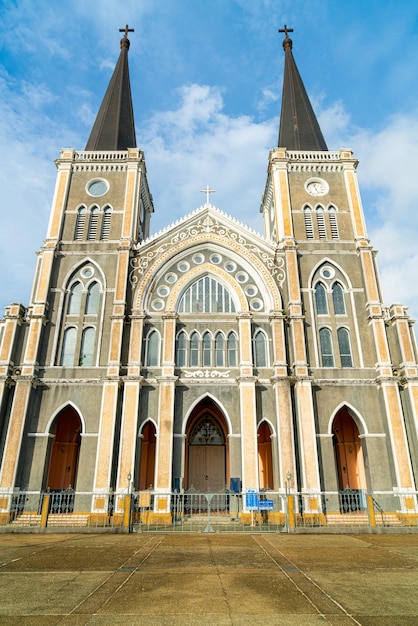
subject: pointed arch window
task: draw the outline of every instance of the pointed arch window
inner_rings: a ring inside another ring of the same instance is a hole
[[[321,328],[319,331],[320,344],[322,367],[334,367],[334,359],[332,343],[332,335],[330,329],[326,328]]]
[[[208,331],[204,333],[202,340],[202,366],[211,366],[212,360],[212,336]]]
[[[230,332],[228,336],[227,343],[228,362],[228,366],[232,367],[236,367],[238,362],[237,355],[237,337],[234,332]]]
[[[69,282],[70,286],[68,292],[67,303],[64,307],[64,313],[59,324],[59,340],[55,355],[55,365],[78,366],[97,366],[97,353],[100,342],[96,338],[100,336],[98,330],[101,326],[103,313],[103,307],[101,307],[102,291],[101,285],[95,274],[95,268],[88,263],[83,263],[74,273]],[[66,331],[72,327],[71,333]]]
[[[88,231],[87,238],[89,240],[96,240],[98,222],[99,212],[99,208],[96,206],[91,208],[90,215]]]
[[[257,331],[254,337],[254,363],[256,367],[267,367],[267,342],[265,334],[261,331]]]
[[[334,311],[335,315],[345,315],[346,311],[344,297],[344,292],[342,287],[340,283],[335,282],[332,287],[332,295]]]
[[[337,212],[335,207],[334,206],[330,206],[328,210],[331,235],[332,239],[339,239],[339,234],[337,218]]]
[[[146,343],[146,356],[145,363],[147,367],[154,367],[159,365],[160,343],[160,338],[159,333],[155,330],[153,330],[148,333]]]
[[[187,288],[180,300],[178,308],[178,313],[230,313],[235,312],[235,306],[230,292],[217,280],[209,276],[205,276],[200,278]]]
[[[225,338],[222,332],[218,332],[215,337],[215,366],[220,367],[225,367]]]
[[[67,315],[78,315],[80,314],[82,295],[82,286],[81,282],[77,282],[72,285],[70,290],[68,302]]]
[[[190,366],[195,367],[199,366],[199,348],[200,346],[199,335],[197,332],[193,332],[190,339]]]
[[[86,298],[85,315],[98,315],[100,296],[100,285],[96,282],[94,282],[89,285]]]
[[[76,223],[74,236],[74,240],[82,240],[83,238],[86,219],[86,211],[87,211],[85,206],[83,206],[78,209]]]
[[[75,353],[76,349],[77,333],[77,329],[74,327],[65,328],[63,340],[61,356],[60,361],[60,365],[65,366],[74,366]]]
[[[187,345],[187,336],[185,331],[181,331],[177,336],[176,349],[176,367],[183,367],[186,365]]]
[[[342,367],[353,367],[350,339],[349,331],[345,328],[338,328],[337,333],[339,350],[340,354],[341,364]]]
[[[88,327],[82,330],[82,336],[79,359],[79,365],[87,367],[93,365],[93,361],[95,352],[95,327]]]
[[[319,239],[323,239],[322,240],[326,239],[326,229],[325,220],[324,209],[321,207],[317,207],[316,212],[317,210],[317,220]]]
[[[103,212],[102,224],[101,228],[100,239],[103,240],[108,240],[110,236],[111,219],[112,213],[112,208],[108,205],[104,207]]]
[[[315,298],[316,310],[318,315],[328,315],[328,307],[326,290],[323,284],[319,282],[315,287]]]
[[[312,216],[312,211],[310,207],[308,206],[307,205],[304,209],[304,216],[305,230],[306,238],[309,239],[314,239],[313,221]]]

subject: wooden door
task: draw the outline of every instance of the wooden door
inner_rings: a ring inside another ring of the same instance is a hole
[[[225,447],[216,445],[193,445],[189,447],[189,487],[201,493],[216,493],[224,490],[225,486]]]

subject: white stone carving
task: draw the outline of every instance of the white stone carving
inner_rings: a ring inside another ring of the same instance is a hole
[[[201,370],[185,371],[184,374],[186,378],[228,378],[230,375],[230,370],[223,372],[216,370],[211,370],[207,369],[205,370]]]

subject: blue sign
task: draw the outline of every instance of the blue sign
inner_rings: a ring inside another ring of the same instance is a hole
[[[246,509],[250,511],[257,511],[258,509],[259,502],[258,501],[258,495],[257,490],[253,489],[247,489],[246,492]]]
[[[274,508],[274,504],[273,500],[269,500],[265,499],[267,500],[260,500],[258,504],[258,509],[261,510],[271,510]]]

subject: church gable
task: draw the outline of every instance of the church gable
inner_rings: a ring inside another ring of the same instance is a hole
[[[183,220],[138,247],[137,255],[131,263],[132,269],[130,276],[131,286],[135,289],[134,308],[154,311],[175,310],[189,284],[207,276],[235,294],[237,310],[267,311],[281,308],[281,298],[279,290],[285,280],[283,257],[279,256],[275,244],[266,240],[253,231],[208,204]]]

